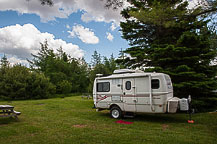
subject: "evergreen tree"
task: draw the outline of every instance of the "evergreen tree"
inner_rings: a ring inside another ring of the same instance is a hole
[[[45,76],[49,78],[52,83],[56,86],[56,91],[58,94],[74,92],[83,92],[87,91],[88,83],[88,79],[87,74],[88,76],[87,69],[87,65],[83,58],[82,60],[78,59],[72,58],[64,52],[62,47],[61,46],[58,50],[57,48],[57,53],[54,53],[53,49],[49,47],[47,42],[45,40],[45,44],[41,44],[41,48],[38,53],[37,55],[33,55],[33,58],[34,57],[32,61],[29,61],[30,63],[31,68],[35,71],[41,72],[45,74]]]
[[[94,55],[93,53],[90,66],[89,75],[89,80],[90,82],[88,88],[88,92],[91,93],[92,93],[93,85],[95,77],[96,79],[96,74],[105,74],[106,72],[104,68],[104,65],[102,63],[102,58],[100,54],[99,55],[97,51],[94,51]]]
[[[50,83],[48,78],[46,78],[43,74],[37,73],[31,71],[27,68],[23,66],[19,65],[14,65],[6,69],[2,67],[0,69],[0,99],[8,99],[12,100],[17,99],[32,99],[47,98],[51,96],[51,94],[55,93],[55,87]],[[1,70],[4,69],[4,71]]]
[[[117,68],[117,64],[113,55],[113,53],[108,60],[107,56],[106,58],[105,56],[104,59],[103,63],[105,68],[105,73],[108,74],[112,74],[114,70],[118,69]]]
[[[38,0],[40,1],[42,5],[47,5],[52,6],[53,4],[53,0]]]
[[[92,56],[91,62],[91,66],[94,67],[97,65],[103,64],[102,63],[102,59],[100,54],[97,54],[99,53],[95,50],[93,55]]]
[[[109,63],[110,61],[110,68],[109,66],[110,70],[110,74],[111,74],[115,71],[113,70],[116,70],[118,67],[113,54],[110,56]]]
[[[42,5],[46,5],[53,6],[53,0],[38,0],[41,4]],[[32,1],[30,0],[25,0],[28,1]]]
[[[192,10],[187,9],[188,3],[187,1],[183,2],[182,0],[131,0],[132,6],[122,11],[122,15],[126,18],[126,22],[122,22],[121,25],[124,39],[128,40],[131,47],[124,52],[128,54],[135,59],[125,59],[125,63],[127,66],[140,67],[146,66],[155,68],[148,69],[148,71],[154,71],[168,73],[172,78],[174,88],[175,96],[182,97],[186,97],[190,94],[195,98],[211,96],[212,95],[211,91],[216,89],[217,84],[215,79],[216,71],[216,65],[210,65],[217,55],[216,48],[212,46],[212,37],[217,34],[210,30],[207,25],[210,21],[206,16],[202,15],[203,9],[199,7]]]
[[[39,51],[37,55],[32,54],[33,58],[33,60],[29,60],[27,61],[31,64],[30,65],[31,68],[36,70],[37,69],[39,71],[47,73],[46,72],[46,71],[49,65],[49,63],[52,63],[55,57],[55,55],[53,51],[53,50],[48,47],[48,43],[46,40],[44,43],[40,43],[41,46]]]
[[[128,61],[129,57],[126,57],[124,51],[121,49],[120,53],[119,51],[119,56],[115,61],[119,69],[123,69],[128,67],[128,65],[129,65],[129,69],[131,65],[128,64],[127,63],[129,60]]]
[[[1,65],[0,63],[2,69],[4,67],[9,67],[10,64],[8,60],[7,59],[6,55],[4,55],[1,59]]]
[[[117,65],[117,64],[113,55],[113,53],[109,59],[107,57],[103,57],[103,61],[102,62],[102,57],[96,52],[98,51],[94,51],[94,54],[92,56],[91,67],[89,71],[91,72],[89,72],[89,76],[90,84],[89,82],[88,92],[92,93],[93,84],[95,77],[96,79],[96,74],[99,74],[108,75],[112,74],[114,70],[118,68]]]

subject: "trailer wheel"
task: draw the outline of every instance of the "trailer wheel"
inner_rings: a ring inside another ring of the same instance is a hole
[[[117,119],[121,118],[122,116],[122,112],[120,108],[116,106],[115,106],[111,108],[110,113],[111,117]]]

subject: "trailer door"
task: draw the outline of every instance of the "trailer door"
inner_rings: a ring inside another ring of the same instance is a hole
[[[135,78],[135,87],[136,85],[135,92],[137,97],[136,110],[138,112],[150,112],[150,91],[149,87],[150,87],[149,77],[147,76],[143,77]]]
[[[129,78],[127,79],[123,79],[123,99],[124,107],[124,111],[133,112],[137,111],[136,110],[136,104],[135,89],[135,79],[133,78]]]

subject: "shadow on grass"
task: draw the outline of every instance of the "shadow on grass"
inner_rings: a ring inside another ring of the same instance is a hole
[[[9,117],[10,118],[0,118],[0,127],[6,125],[16,122],[20,121],[18,120],[20,119],[17,119]]]
[[[145,122],[162,123],[186,123],[186,122],[188,119],[188,115],[186,114],[136,114],[134,117],[130,118],[126,117],[122,118],[124,120],[129,121],[127,120],[134,122]],[[108,119],[108,118],[112,119],[114,118],[111,118],[109,112],[100,112],[97,114],[101,117]]]
[[[139,114],[134,117],[134,121],[144,121],[148,122],[163,123],[186,123],[187,119],[188,119],[188,115],[182,114],[183,115],[177,114]]]

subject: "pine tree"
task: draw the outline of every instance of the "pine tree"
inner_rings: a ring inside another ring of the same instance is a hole
[[[56,86],[56,92],[60,94],[62,93],[75,92],[82,92],[86,91],[88,86],[87,69],[84,64],[86,64],[84,60],[82,61],[78,59],[72,58],[64,52],[62,47],[61,46],[58,50],[57,48],[57,53],[54,53],[54,51],[51,47],[50,49],[46,40],[45,43],[41,44],[41,47],[38,53],[39,54],[33,55],[33,60],[29,61],[32,69],[39,72],[44,73],[45,76],[49,78],[52,83]]]
[[[1,59],[1,65],[0,63],[2,69],[3,68],[4,68],[9,66],[10,64],[5,54]]]
[[[55,57],[55,55],[53,51],[53,50],[48,47],[48,43],[46,40],[44,43],[40,43],[41,46],[39,52],[35,55],[36,54],[32,54],[33,58],[32,60],[28,60],[29,64],[30,62],[30,67],[33,69],[38,69],[38,71],[43,72],[47,73],[46,72],[49,65],[50,66],[49,62],[50,63],[52,63]]]
[[[188,3],[181,0],[145,0],[147,1],[139,0],[130,0],[133,6],[122,11],[122,15],[126,18],[126,22],[122,22],[121,25],[124,39],[128,40],[131,47],[124,52],[128,54],[135,59],[126,59],[124,63],[128,66],[139,67],[149,66],[147,67],[154,67],[147,70],[148,71],[164,72],[170,75],[174,84],[174,95],[180,97],[186,97],[190,94],[195,98],[211,96],[213,94],[211,91],[216,89],[217,84],[215,79],[216,71],[216,65],[211,65],[211,62],[216,58],[217,54],[216,47],[212,47],[213,41],[212,37],[217,34],[210,29],[209,30],[208,24],[210,21],[207,16],[201,15],[202,10],[201,6],[192,10],[187,9]]]
[[[92,56],[91,62],[91,66],[94,67],[97,65],[101,64],[102,63],[102,59],[100,54],[97,54],[99,53],[95,50],[93,55]]]
[[[94,51],[94,54],[92,56],[91,66],[92,66],[89,71],[89,76],[90,84],[89,82],[88,92],[92,93],[93,84],[95,77],[96,79],[96,74],[99,74],[108,75],[112,74],[115,69],[117,69],[117,64],[113,55],[113,54],[109,57],[111,58],[103,57],[101,57],[101,55],[96,51]],[[102,59],[102,58],[103,58],[103,62]]]

